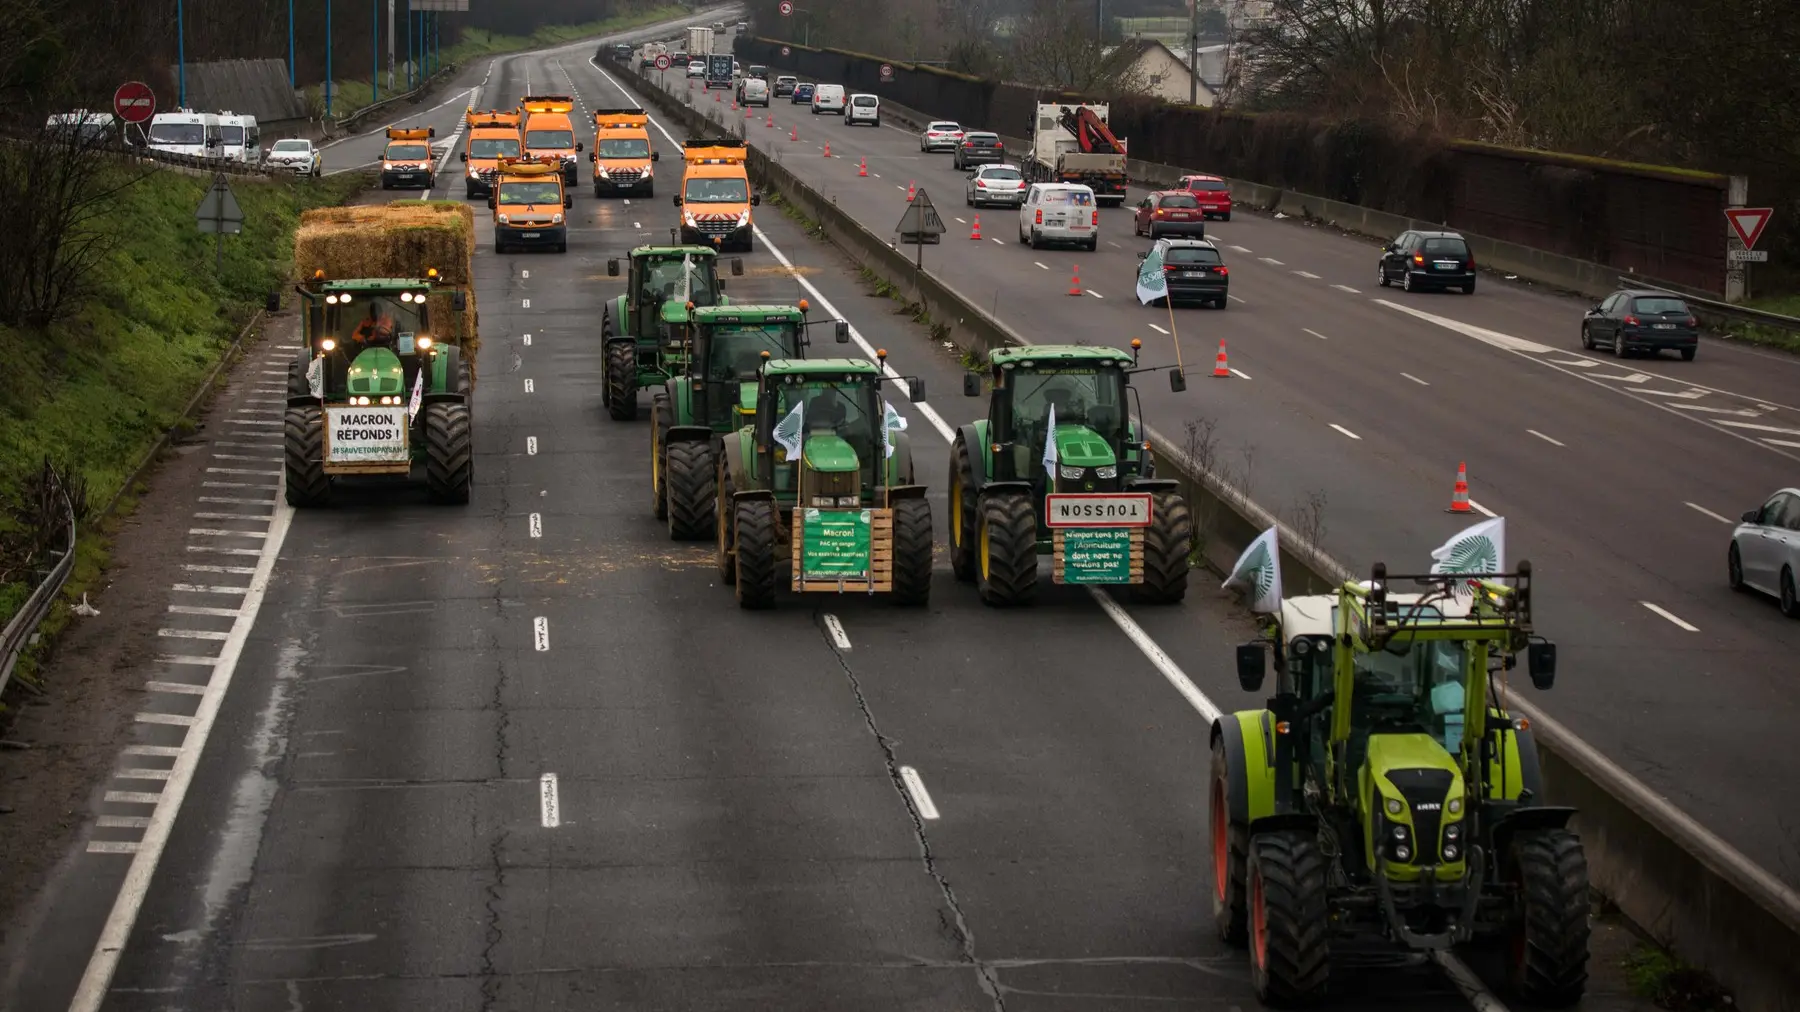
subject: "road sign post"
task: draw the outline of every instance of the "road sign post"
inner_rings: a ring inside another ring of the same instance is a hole
[[[915,245],[915,268],[922,270],[922,245],[927,244],[939,244],[946,229],[935,207],[924,189],[918,189],[913,199],[909,201],[896,230],[901,244],[911,243]]]
[[[241,234],[243,221],[243,213],[223,173],[216,173],[211,187],[205,195],[196,211],[198,232],[215,234],[215,270],[222,270],[223,234]]]
[[[891,64],[883,63],[879,68],[880,80],[884,82],[891,82],[894,78],[894,71]]]
[[[788,0],[784,0],[778,5],[778,9],[781,16],[788,17],[794,13],[794,5]]]
[[[141,127],[152,119],[155,113],[155,98],[152,89],[143,82],[132,81],[121,84],[115,92],[113,103],[114,114],[124,123]]]
[[[1768,261],[1767,251],[1758,251],[1753,248],[1773,216],[1773,208],[1732,206],[1725,209],[1724,213],[1728,223],[1727,250],[1726,300],[1731,303],[1749,297],[1748,263]],[[1740,204],[1746,195],[1747,185],[1741,185],[1742,177],[1732,177],[1731,203]]]

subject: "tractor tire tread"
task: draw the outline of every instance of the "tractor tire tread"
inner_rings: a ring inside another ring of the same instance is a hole
[[[288,505],[296,507],[321,506],[329,501],[331,490],[330,477],[324,472],[324,416],[322,407],[307,405],[288,408],[284,415],[284,449],[285,495]]]
[[[634,341],[618,340],[607,343],[605,355],[605,382],[606,406],[611,419],[619,421],[633,421],[637,416],[637,349]]]
[[[672,416],[666,392],[653,395],[651,414],[652,438],[652,496],[653,516],[660,521],[668,519],[666,434],[672,423]]]
[[[716,472],[711,444],[705,441],[681,441],[664,445],[664,478],[666,509],[669,533],[672,540],[691,541],[706,540],[713,537],[715,482]]]
[[[1524,957],[1521,965],[1512,966],[1512,986],[1519,996],[1532,1005],[1550,1008],[1570,1007],[1581,999],[1588,977],[1590,929],[1589,868],[1578,836],[1565,828],[1520,832],[1511,844],[1523,905]]]
[[[1036,506],[1030,495],[1006,493],[980,497],[981,522],[988,530],[988,572],[986,578],[977,580],[981,599],[990,606],[1003,607],[1030,604],[1037,593]]]
[[[1222,941],[1236,948],[1244,948],[1248,941],[1247,868],[1249,844],[1248,831],[1243,825],[1230,822],[1227,804],[1227,868],[1225,890],[1213,892],[1213,910],[1215,926]],[[1224,741],[1222,736],[1212,744],[1210,780],[1214,789],[1228,790],[1229,780]],[[1214,812],[1208,818],[1217,818]]]
[[[756,610],[772,608],[775,603],[777,584],[777,521],[774,502],[764,499],[737,502],[735,510],[736,571],[735,591],[740,608]]]
[[[426,470],[429,493],[434,502],[451,504],[467,504],[471,495],[473,460],[472,424],[467,403],[439,402],[424,406],[424,430],[426,446]]]
[[[1327,862],[1313,837],[1290,830],[1256,835],[1252,840],[1249,875],[1261,877],[1268,966],[1252,969],[1252,984],[1260,1002],[1279,1007],[1304,1007],[1317,1004],[1325,997],[1330,977],[1329,915],[1327,903]]]
[[[735,486],[730,472],[728,459],[722,447],[715,455],[717,497],[715,511],[715,538],[717,567],[722,582],[728,586],[734,585],[736,580],[735,556],[732,551],[734,547]]]
[[[923,606],[929,603],[931,574],[933,562],[933,536],[931,507],[927,499],[901,499],[894,505],[891,579],[893,602],[903,606]]]
[[[1143,555],[1144,583],[1131,585],[1131,598],[1139,603],[1156,604],[1175,604],[1183,600],[1188,586],[1193,525],[1192,513],[1184,497],[1174,492],[1160,492],[1153,495],[1152,524],[1145,529]]]
[[[950,531],[951,562],[955,579],[966,583],[975,582],[979,572],[979,563],[976,554],[976,539],[979,519],[977,486],[973,479],[970,449],[965,441],[959,438],[955,444],[950,465],[951,473],[947,487],[955,494],[960,493],[962,522],[962,529]],[[955,523],[954,511],[950,520]]]

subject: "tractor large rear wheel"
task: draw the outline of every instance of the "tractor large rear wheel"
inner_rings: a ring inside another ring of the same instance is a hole
[[[1290,831],[1260,834],[1252,839],[1247,869],[1250,957],[1253,992],[1262,1004],[1280,1007],[1303,1007],[1317,1004],[1325,997],[1329,978],[1329,954],[1326,862],[1313,837]]]
[[[774,607],[777,588],[777,523],[774,502],[765,498],[737,502],[735,512],[736,597],[741,609],[766,609]]]
[[[974,582],[977,578],[979,566],[977,557],[978,499],[979,483],[974,479],[970,449],[962,438],[957,438],[951,459],[949,480],[950,540],[952,569],[957,581]]]
[[[470,501],[473,468],[472,427],[468,405],[456,402],[437,402],[424,406],[424,429],[426,444],[427,484],[431,499],[435,502],[449,504],[466,504]]]
[[[663,453],[668,531],[672,540],[704,540],[713,537],[714,501],[716,495],[714,455],[710,441],[685,440],[665,444]]]
[[[1244,826],[1232,823],[1230,818],[1229,771],[1224,740],[1223,735],[1212,744],[1209,801],[1210,837],[1212,845],[1212,907],[1215,925],[1221,939],[1229,945],[1243,947],[1248,939],[1248,916],[1246,894],[1248,847],[1248,833]]]
[[[666,392],[653,395],[651,432],[652,482],[653,515],[659,520],[666,520],[668,516],[665,472],[667,464],[665,456],[666,434],[672,423],[672,415]]]
[[[1144,583],[1131,585],[1131,596],[1136,601],[1153,604],[1173,604],[1182,601],[1187,588],[1192,529],[1192,516],[1186,500],[1177,493],[1155,493],[1153,498],[1152,523],[1144,532]]]
[[[895,603],[908,606],[923,606],[929,602],[931,573],[933,561],[933,531],[930,505],[926,499],[901,499],[894,504],[892,552],[892,596]]]
[[[637,415],[637,353],[635,343],[627,340],[612,341],[607,345],[604,368],[605,372],[605,401],[610,417],[615,420],[624,421],[634,420]]]
[[[999,607],[1028,604],[1035,598],[1037,588],[1036,509],[1031,495],[1015,492],[981,494],[976,548],[978,559],[977,585],[983,603]]]
[[[1588,974],[1590,923],[1589,879],[1584,851],[1576,834],[1562,828],[1517,833],[1511,841],[1508,858],[1519,898],[1508,963],[1509,981],[1516,994],[1532,1005],[1555,1008],[1571,1006],[1582,998]]]
[[[717,552],[717,565],[721,581],[729,586],[736,583],[735,537],[735,515],[734,484],[726,455],[721,448],[715,455],[716,476],[715,481],[717,491],[715,515],[715,529]]]
[[[321,506],[328,502],[331,490],[330,477],[324,472],[324,415],[321,407],[314,405],[287,408],[284,418],[285,497],[288,504],[295,507]]]

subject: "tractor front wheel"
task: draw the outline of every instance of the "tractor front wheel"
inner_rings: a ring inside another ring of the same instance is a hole
[[[668,516],[665,470],[667,463],[664,453],[667,429],[672,425],[672,415],[666,392],[653,395],[651,419],[651,437],[653,514],[657,520],[666,520]]]
[[[1036,507],[1029,494],[1003,492],[980,495],[977,540],[978,571],[977,586],[983,603],[998,607],[1028,604],[1034,599],[1037,590]]]
[[[977,494],[979,485],[973,480],[971,452],[966,442],[959,438],[955,444],[951,461],[949,478],[950,540],[952,569],[956,579],[963,582],[974,582],[979,574],[976,544],[978,520]]]
[[[288,504],[295,507],[323,506],[329,500],[331,489],[330,479],[324,470],[324,416],[322,407],[314,405],[287,408],[284,418],[285,497]]]
[[[470,501],[473,468],[472,425],[467,404],[455,402],[437,402],[424,406],[424,429],[426,445],[427,480],[430,496],[433,501],[446,504],[466,504]]]
[[[1282,1008],[1317,1005],[1325,996],[1329,979],[1329,954],[1326,862],[1313,837],[1290,830],[1257,835],[1252,840],[1247,868],[1250,959],[1253,992],[1261,1003]]]
[[[1131,585],[1131,597],[1140,603],[1173,604],[1182,601],[1187,588],[1192,534],[1192,516],[1186,500],[1176,493],[1156,493],[1153,498],[1152,523],[1144,532],[1143,557],[1143,583]]]
[[[605,401],[610,417],[615,420],[628,421],[635,420],[637,413],[637,354],[635,342],[627,340],[618,340],[607,344],[605,362]]]
[[[1212,909],[1216,928],[1222,941],[1236,947],[1244,946],[1248,938],[1248,918],[1246,892],[1248,833],[1244,826],[1232,823],[1230,816],[1229,791],[1229,772],[1224,739],[1222,735],[1212,744],[1209,809],[1213,865]]]
[[[765,498],[737,502],[735,512],[736,599],[742,609],[767,609],[774,607],[777,588],[777,521],[774,502]]]
[[[923,606],[929,602],[933,549],[932,515],[928,500],[922,499],[900,499],[894,505],[892,543],[892,593],[895,603],[907,606]]]
[[[312,393],[306,374],[311,362],[310,357],[302,357],[290,361],[288,370],[287,383],[287,394],[288,398],[299,397],[309,397]]]
[[[736,583],[736,573],[734,529],[735,507],[734,497],[735,489],[726,455],[722,449],[715,453],[716,469],[715,486],[717,490],[715,516],[715,525],[717,552],[717,565],[721,581],[729,586]]]
[[[716,491],[712,446],[706,441],[686,440],[665,444],[663,448],[665,500],[669,534],[672,540],[703,540],[713,536],[713,502]]]
[[[1578,837],[1564,828],[1517,833],[1511,842],[1508,862],[1513,873],[1518,900],[1508,962],[1509,981],[1516,994],[1532,1005],[1555,1008],[1567,1007],[1579,1001],[1585,989],[1589,951],[1589,878],[1584,852]]]

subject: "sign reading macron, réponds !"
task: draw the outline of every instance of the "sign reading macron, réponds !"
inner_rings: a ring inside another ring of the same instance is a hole
[[[408,430],[405,406],[395,407],[332,407],[326,409],[327,460],[333,463],[396,463],[409,461]]]

